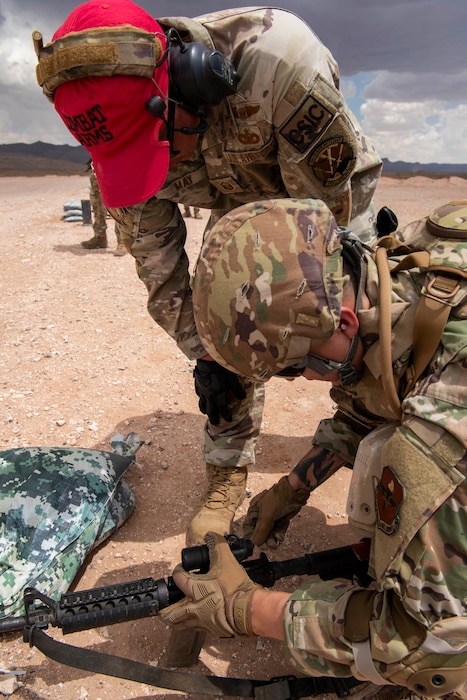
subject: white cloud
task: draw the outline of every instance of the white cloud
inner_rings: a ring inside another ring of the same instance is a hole
[[[36,81],[35,72],[37,61],[32,40],[32,31],[40,27],[41,21],[34,15],[20,10],[17,6],[7,0],[2,7],[0,22],[0,87],[2,95],[0,110],[0,143],[20,142],[29,143],[39,140],[55,144],[76,143],[70,135],[51,105],[42,94]],[[48,40],[45,36],[44,43]]]
[[[299,0],[284,0],[273,4],[287,7],[301,15],[329,47],[339,61],[343,92],[367,133],[375,140],[382,155],[391,159],[424,162],[467,163],[467,65],[465,49],[467,0],[395,0],[390,4],[368,0],[314,0],[312,4]],[[81,0],[0,0],[0,143],[41,141],[76,144],[51,105],[43,96],[35,80],[36,59],[31,38],[32,29],[43,31],[44,42],[49,42],[55,29]],[[233,5],[227,0],[158,0],[156,10],[153,0],[135,0],[157,16],[198,14]]]
[[[467,163],[467,104],[454,105],[438,101],[424,102],[392,102],[385,100],[369,99],[361,108],[363,130],[373,139],[380,153],[391,161],[400,160],[424,163],[434,162],[445,163]]]
[[[340,89],[343,94],[347,100],[353,98],[357,96],[357,87],[355,81],[351,79],[347,78],[340,79]]]
[[[4,85],[26,85],[34,82],[36,60],[32,40],[32,27],[29,19],[15,13],[14,8],[3,9],[0,37],[0,82]]]
[[[382,99],[395,102],[437,100],[456,103],[466,101],[467,89],[467,67],[458,65],[452,67],[450,71],[444,74],[440,72],[429,72],[423,69],[416,72],[390,72],[386,70],[373,73],[371,81],[363,87],[363,95],[364,99]]]

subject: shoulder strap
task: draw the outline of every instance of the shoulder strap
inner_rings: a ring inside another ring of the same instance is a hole
[[[451,311],[449,300],[453,298],[460,287],[459,281],[454,278],[438,273],[433,278],[428,284],[429,295],[424,294],[420,297],[415,316],[413,330],[413,358],[412,365],[407,369],[406,378],[406,384],[403,395],[407,395],[411,390],[427,366],[436,351],[442,336]]]
[[[59,642],[51,638],[40,629],[33,626],[24,628],[24,640],[36,647],[48,657],[58,662],[72,667],[134,681],[157,687],[193,694],[255,698],[259,700],[291,700],[296,698],[315,697],[327,693],[334,693],[339,697],[347,697],[351,688],[363,682],[353,677],[345,678],[331,678],[325,677],[311,678],[298,678],[291,676],[266,680],[253,680],[204,675],[164,669],[151,665]]]
[[[376,249],[375,258],[379,279],[379,327],[381,376],[384,392],[390,406],[396,417],[400,420],[402,414],[400,401],[396,387],[392,367],[392,341],[391,337],[392,333],[391,318],[391,280],[387,252],[387,248],[380,246]]]
[[[406,396],[412,389],[433,356],[439,344],[452,308],[451,302],[460,288],[460,280],[466,276],[465,270],[448,267],[430,268],[430,253],[424,250],[411,251],[395,235],[391,234],[378,239],[375,260],[377,266],[380,286],[379,291],[380,318],[379,322],[380,344],[380,357],[383,387],[391,408],[400,417],[401,413],[400,402],[392,371],[391,348],[391,273],[418,267],[430,269],[430,277],[424,291],[419,300],[414,320],[412,362],[406,373],[406,381],[402,396]],[[407,253],[393,269],[389,269],[388,252]]]

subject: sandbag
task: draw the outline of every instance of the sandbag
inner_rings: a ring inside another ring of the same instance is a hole
[[[0,619],[24,615],[22,597],[25,587],[35,587],[56,601],[68,589],[88,553],[113,533],[128,517],[134,508],[135,500],[132,490],[124,480],[123,475],[135,461],[134,454],[142,443],[136,434],[132,433],[125,438],[117,433],[111,441],[114,453],[83,448],[49,447],[32,447],[14,448],[0,452]]]

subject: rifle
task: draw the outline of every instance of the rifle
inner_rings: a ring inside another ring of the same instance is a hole
[[[349,689],[360,682],[353,678],[287,678],[262,681],[223,678],[176,672],[56,642],[43,632],[50,625],[61,628],[63,635],[75,632],[158,615],[159,611],[183,598],[184,594],[175,584],[172,577],[158,579],[148,578],[63,594],[57,602],[33,588],[24,589],[25,615],[0,622],[0,632],[23,630],[23,639],[32,646],[36,646],[48,656],[62,663],[87,670],[96,671],[166,688],[188,692],[263,698],[280,698],[312,696],[328,692],[343,697],[348,694]],[[277,580],[291,575],[318,575],[323,581],[337,578],[356,579],[360,585],[367,586],[371,580],[367,573],[370,541],[365,539],[355,544],[327,550],[284,561],[270,561],[264,552],[256,560],[249,559],[253,552],[253,542],[230,535],[226,537],[232,552],[252,580],[265,587],[272,587]],[[187,570],[206,572],[209,568],[209,551],[206,544],[182,549],[182,565]],[[273,683],[276,695],[270,695]],[[284,686],[278,694],[278,684]]]
[[[64,635],[75,632],[142,618],[156,616],[160,610],[182,599],[184,595],[170,576],[166,579],[143,578],[138,580],[63,594],[57,602],[34,588],[26,588],[23,595],[25,615],[0,621],[0,632],[18,631],[33,626],[44,629],[50,625],[61,628]],[[357,579],[359,584],[366,587],[371,580],[367,573],[369,546],[369,540],[365,539],[355,544],[314,553],[283,561],[270,561],[263,551],[258,559],[248,560],[254,551],[251,540],[239,538],[230,534],[227,539],[232,552],[253,581],[264,587],[272,587],[278,579],[295,575],[318,575],[323,581],[335,578]],[[208,572],[209,567],[209,552],[206,544],[182,549],[182,566],[188,571]]]

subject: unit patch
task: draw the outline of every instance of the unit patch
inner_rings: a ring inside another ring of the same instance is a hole
[[[398,530],[400,522],[399,511],[403,501],[404,493],[403,487],[391,467],[385,466],[382,472],[381,478],[378,482],[375,491],[375,496],[377,523],[377,527],[383,532],[388,535],[394,534]]]
[[[211,179],[210,182],[215,188],[224,194],[229,195],[238,194],[244,191],[244,188],[232,177],[225,177],[223,178]]]
[[[314,142],[333,119],[334,114],[330,111],[313,96],[310,95],[300,107],[293,114],[279,131],[283,136],[299,153],[304,153]]]
[[[350,144],[345,141],[342,137],[335,137],[327,140],[316,148],[309,157],[309,164],[316,178],[323,183],[325,187],[334,186],[346,180],[351,174],[355,166],[356,160],[356,156]]]

